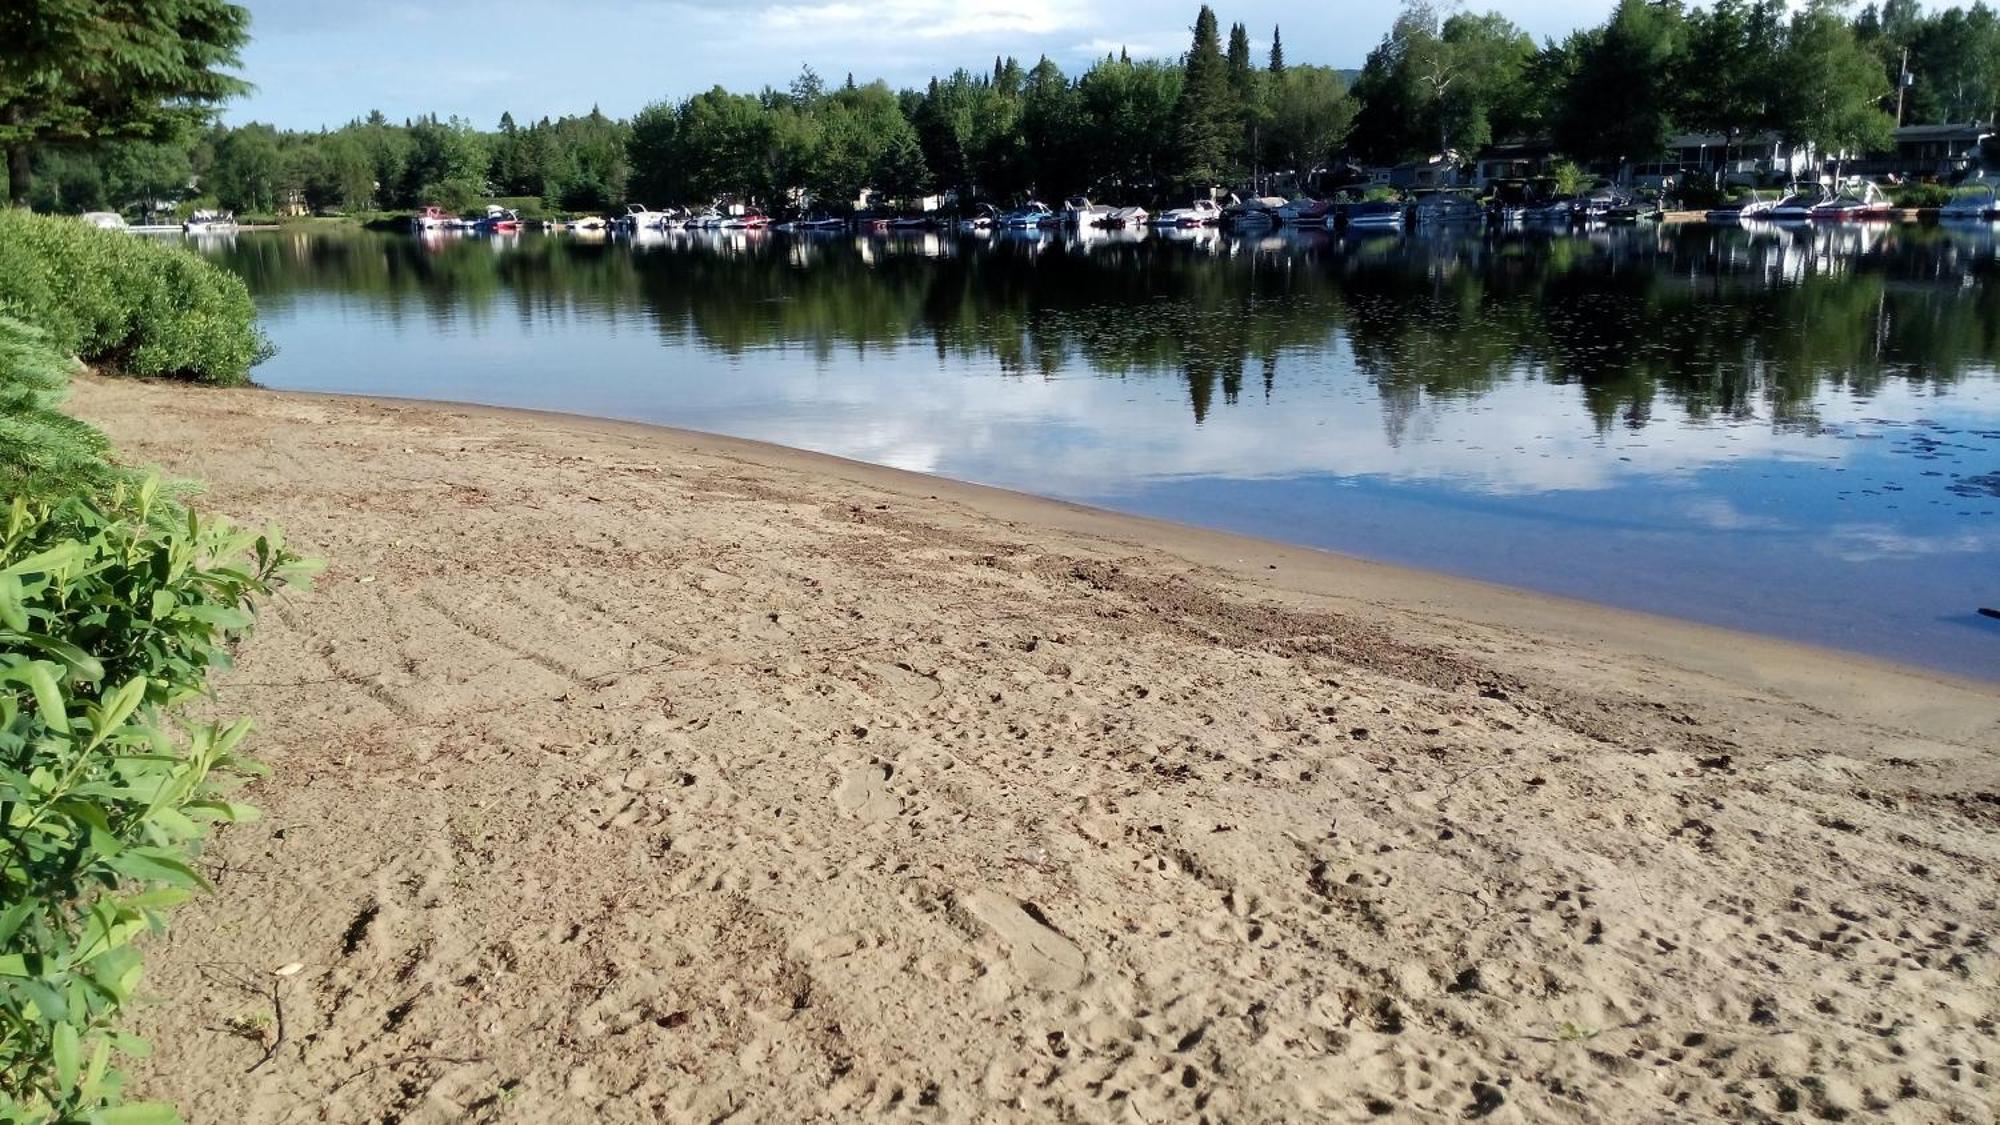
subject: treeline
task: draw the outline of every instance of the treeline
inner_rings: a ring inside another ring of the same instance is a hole
[[[1496,12],[1444,14],[1439,6],[1411,0],[1382,44],[1371,53],[1353,91],[1361,108],[1348,146],[1361,159],[1389,162],[1450,149],[1468,155],[1499,138],[1546,138],[1569,157],[1596,162],[1652,161],[1677,131],[1738,137],[1765,132],[1827,154],[1875,152],[1888,146],[1905,54],[1910,68],[1902,121],[1909,124],[1991,121],[2000,102],[2000,20],[1984,2],[1925,14],[1914,0],[1888,0],[1849,19],[1842,0],[1810,0],[1791,11],[1784,0],[1721,0],[1697,7],[1669,0],[1623,0],[1604,24],[1539,46]]]
[[[630,126],[593,111],[587,115],[535,122],[523,128],[504,114],[495,132],[483,133],[461,118],[423,117],[396,125],[377,112],[333,131],[281,131],[264,124],[209,128],[184,144],[153,142],[112,143],[87,150],[46,149],[37,154],[30,204],[40,210],[130,209],[179,202],[196,186],[200,197],[233,211],[269,214],[292,204],[316,212],[402,208],[431,204],[461,209],[491,195],[543,198],[552,206],[580,210],[605,209],[624,195]]]
[[[1903,76],[1901,119],[1910,124],[1990,120],[2000,105],[2000,19],[1984,2],[1925,13],[1914,0],[1891,0],[1850,15],[1840,0],[1721,0],[1697,7],[1678,0],[1622,0],[1604,23],[1540,45],[1500,13],[1459,11],[1430,0],[1410,0],[1352,82],[1330,67],[1288,64],[1278,28],[1258,51],[1241,23],[1223,33],[1212,9],[1201,7],[1188,51],[1173,62],[1107,55],[1073,78],[1045,57],[1027,69],[1010,57],[898,91],[881,82],[827,84],[808,68],[786,87],[739,94],[719,87],[679,101],[653,103],[625,122],[598,113],[480,131],[458,118],[389,122],[378,113],[333,131],[284,132],[262,125],[212,129],[185,145],[142,143],[40,155],[38,205],[71,210],[182,196],[191,182],[210,200],[240,211],[267,212],[289,203],[318,211],[467,205],[481,197],[533,198],[551,210],[600,211],[627,199],[673,206],[729,197],[780,208],[845,209],[869,190],[892,204],[950,193],[963,200],[1081,195],[1152,204],[1217,187],[1290,190],[1345,162],[1388,163],[1449,153],[1464,161],[1495,140],[1541,138],[1585,163],[1653,162],[1676,131],[1743,137],[1766,132],[1830,155],[1886,148]]]

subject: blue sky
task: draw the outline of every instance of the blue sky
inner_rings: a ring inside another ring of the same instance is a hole
[[[848,73],[907,86],[958,66],[988,66],[995,54],[1013,54],[1028,63],[1045,53],[1074,74],[1104,52],[1126,47],[1136,56],[1171,56],[1184,49],[1199,0],[1166,5],[1136,0],[1010,0],[990,7],[957,0],[746,0],[737,4],[691,4],[665,0],[350,0],[247,0],[254,20],[242,74],[259,90],[227,108],[226,121],[262,120],[293,128],[333,126],[378,107],[394,119],[426,112],[463,116],[490,128],[505,109],[521,120],[587,111],[594,103],[612,115],[625,116],[651,101],[682,97],[717,84],[744,89],[785,84],[807,63],[832,82]],[[1261,54],[1274,23],[1282,24],[1288,59],[1356,67],[1392,22],[1399,0],[1344,0],[1322,5],[1256,0],[1217,6],[1222,23],[1245,22]],[[1540,39],[1604,18],[1612,0],[1512,0],[1495,6]]]

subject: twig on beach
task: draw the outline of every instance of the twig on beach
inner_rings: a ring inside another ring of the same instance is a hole
[[[487,1062],[486,1056],[473,1056],[463,1057],[436,1055],[407,1055],[371,1064],[339,1080],[327,1092],[329,1096],[354,1080],[380,1069],[391,1068],[413,1063],[433,1062],[460,1065]]]
[[[284,1015],[279,990],[280,980],[275,978],[270,983],[268,995],[274,1009],[275,1034],[263,1057],[249,1067],[244,1073],[253,1073],[274,1058],[286,1039],[286,1031]]]

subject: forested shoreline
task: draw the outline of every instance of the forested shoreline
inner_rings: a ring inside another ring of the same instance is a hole
[[[877,200],[900,205],[935,196],[1002,201],[1079,195],[1155,204],[1214,188],[1296,188],[1344,162],[1386,164],[1451,152],[1463,160],[1495,141],[1537,138],[1583,164],[1655,160],[1675,132],[1702,132],[1736,140],[1765,133],[1828,153],[1877,151],[1887,145],[1899,107],[1904,124],[1991,120],[2000,101],[2000,18],[1984,3],[1925,11],[1913,0],[1890,0],[1852,12],[1836,0],[1813,0],[1793,12],[1780,0],[1726,0],[1698,7],[1671,0],[1623,0],[1604,23],[1538,44],[1503,14],[1411,0],[1357,73],[1286,59],[1280,27],[1255,46],[1242,23],[1223,30],[1211,8],[1201,7],[1187,53],[1170,61],[1107,55],[1073,75],[1045,57],[1028,66],[1006,57],[907,89],[802,71],[786,85],[749,93],[715,89],[647,106],[626,120],[598,112],[521,123],[508,113],[489,131],[459,117],[392,120],[376,111],[336,129],[297,132],[260,124],[189,128],[162,139],[38,147],[29,199],[37,209],[71,211],[205,203],[248,213],[358,213],[435,204],[457,209],[497,196],[549,211],[598,212],[628,200],[677,205],[729,198],[771,207],[845,210],[869,188]]]

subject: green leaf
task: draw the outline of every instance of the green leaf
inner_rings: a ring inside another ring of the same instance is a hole
[[[70,678],[93,682],[100,680],[104,673],[102,665],[98,659],[74,644],[51,637],[34,634],[22,634],[20,640],[28,646],[38,649],[60,661],[67,667]]]
[[[29,626],[29,621],[23,601],[23,592],[19,577],[12,574],[0,575],[0,625],[17,632],[25,632]]]
[[[248,613],[229,607],[196,603],[182,606],[175,612],[175,617],[197,621],[227,630],[239,630],[247,628],[254,620]]]
[[[16,987],[26,994],[45,1019],[60,1023],[69,1020],[68,1006],[61,993],[43,980],[31,978],[18,980]]]
[[[95,1111],[90,1118],[92,1125],[181,1125],[182,1119],[172,1106],[161,1103],[131,1103]]]
[[[70,566],[82,557],[86,545],[72,539],[54,547],[26,557],[0,570],[0,574],[15,575],[46,573]]]
[[[110,734],[119,728],[143,700],[147,685],[143,677],[135,677],[122,685],[107,699],[94,724],[93,735],[88,748],[93,750]]]
[[[160,848],[132,848],[110,859],[108,865],[114,870],[134,880],[165,882],[173,886],[206,887],[205,881],[189,864]]]
[[[37,708],[44,723],[59,732],[68,733],[68,724],[61,690],[54,674],[58,667],[42,661],[31,661],[0,673],[0,680],[19,682],[29,687],[36,699]]]
[[[79,1038],[75,1026],[68,1023],[60,1023],[55,1026],[52,1036],[52,1051],[57,1080],[62,1091],[66,1094],[75,1089],[81,1063]]]

